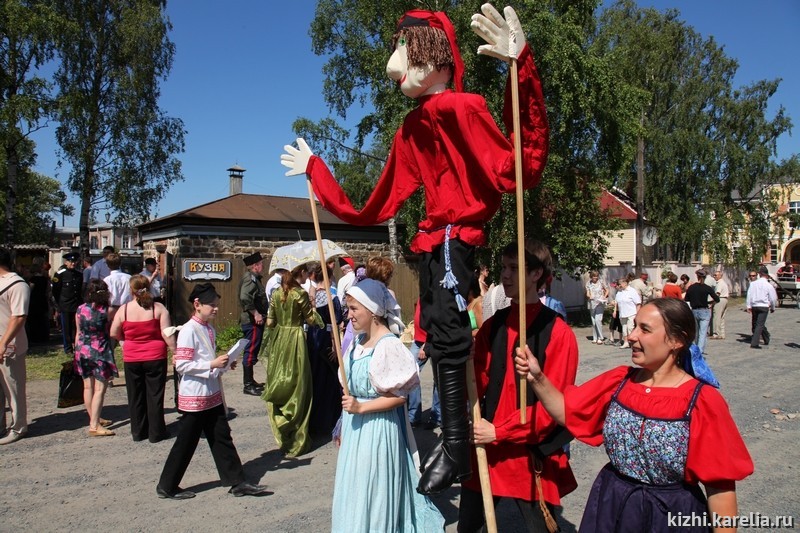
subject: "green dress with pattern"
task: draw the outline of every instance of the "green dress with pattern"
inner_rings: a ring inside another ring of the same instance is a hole
[[[273,292],[268,313],[269,355],[267,361],[267,382],[262,398],[267,404],[267,409],[273,433],[280,450],[291,456],[297,456],[310,451],[311,441],[309,429],[313,390],[311,369],[307,351],[306,335],[303,328],[304,324],[315,324],[323,328],[323,322],[310,303],[308,295],[302,288],[292,288],[286,294],[282,288]]]

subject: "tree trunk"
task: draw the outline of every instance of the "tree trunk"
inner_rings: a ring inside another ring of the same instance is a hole
[[[6,215],[6,225],[5,246],[12,250],[15,240],[15,215],[17,187],[17,178],[19,161],[16,142],[12,141],[6,145],[7,167]]]

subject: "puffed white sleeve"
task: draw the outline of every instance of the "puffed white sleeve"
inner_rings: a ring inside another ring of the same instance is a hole
[[[419,385],[418,367],[411,353],[397,337],[384,339],[376,345],[369,367],[370,382],[377,392],[382,395],[388,395],[402,397],[406,397],[408,393]]]

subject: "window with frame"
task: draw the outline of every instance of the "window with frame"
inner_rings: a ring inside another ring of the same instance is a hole
[[[776,264],[778,261],[778,248],[777,244],[771,242],[770,247],[770,260],[772,264]]]
[[[788,214],[796,215],[800,216],[800,201],[792,201],[794,202],[789,202],[788,209]],[[797,226],[791,218],[789,221],[789,228],[796,228]]]

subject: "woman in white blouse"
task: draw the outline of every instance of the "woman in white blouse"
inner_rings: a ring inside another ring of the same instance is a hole
[[[403,327],[397,303],[383,283],[370,279],[364,279],[348,289],[345,301],[356,336],[344,356],[344,367],[350,394],[342,398],[341,442],[337,463],[332,511],[332,532],[409,531],[443,531],[444,518],[428,497],[417,493],[415,489],[419,479],[416,447],[405,410],[405,397],[419,382],[416,362],[397,336]]]
[[[605,306],[608,300],[609,295],[609,291],[604,282],[600,280],[598,271],[591,271],[589,280],[586,285],[586,296],[589,301],[589,307],[593,328],[593,338],[592,342],[598,344],[603,344],[604,340],[602,323]]]

